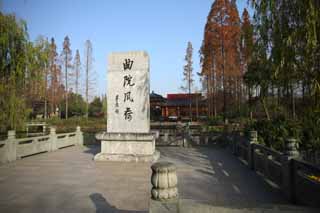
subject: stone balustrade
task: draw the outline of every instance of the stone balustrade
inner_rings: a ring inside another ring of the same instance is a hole
[[[242,162],[249,166],[249,168],[261,175],[270,183],[274,186],[279,188],[289,200],[295,203],[318,207],[320,207],[320,182],[310,178],[312,175],[320,177],[320,168],[313,165],[302,160],[296,147],[297,147],[296,140],[292,138],[286,139],[285,149],[283,153],[264,146],[257,143],[257,131],[253,131],[249,133],[249,139],[242,137],[235,137],[231,145],[232,151]]]
[[[66,147],[76,145],[83,145],[83,134],[81,131],[80,127],[77,127],[75,132],[57,134],[55,128],[51,127],[48,135],[34,137],[20,138],[16,138],[16,131],[8,131],[7,139],[3,141],[0,141],[0,163],[5,163],[9,162],[14,161],[21,158],[32,155],[45,152],[50,152]]]

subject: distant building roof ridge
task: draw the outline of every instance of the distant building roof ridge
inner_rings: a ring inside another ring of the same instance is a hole
[[[167,94],[167,99],[170,100],[185,99],[191,97],[191,98],[193,97],[202,96],[202,94],[200,93],[194,93],[188,94],[190,93],[170,93],[172,94]]]

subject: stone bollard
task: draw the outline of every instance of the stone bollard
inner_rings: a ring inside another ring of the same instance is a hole
[[[293,138],[290,138],[286,140],[285,147],[284,155],[285,155],[292,159],[293,158],[297,158],[299,157],[299,153],[297,149],[297,140]]]
[[[85,145],[83,143],[83,132],[81,130],[80,126],[77,126],[76,128],[77,140],[76,144],[81,146]]]
[[[249,136],[248,153],[248,160],[249,168],[253,170],[254,170],[254,144],[258,142],[258,135],[257,131],[251,131],[249,132]]]
[[[11,162],[17,160],[17,149],[16,134],[15,130],[9,130],[7,134],[7,158],[8,162]]]
[[[158,163],[154,163],[151,167],[152,171],[151,182],[153,187],[151,191],[152,197],[152,199],[160,201],[169,201],[173,199],[178,198],[177,177],[176,172],[176,167],[173,163],[167,162],[156,162]]]
[[[257,143],[258,139],[258,135],[257,131],[250,131],[249,134],[249,142],[252,143]]]
[[[296,197],[295,193],[295,189],[293,165],[293,159],[298,159],[300,156],[298,151],[296,147],[297,143],[296,139],[292,138],[290,138],[286,140],[285,146],[285,150],[281,160],[282,164],[282,187],[281,185],[282,190],[290,201],[293,203],[297,202],[296,201],[295,197]]]
[[[50,138],[51,144],[50,151],[54,151],[57,150],[57,143],[56,128],[54,127],[50,127],[50,132],[49,136],[50,134]]]

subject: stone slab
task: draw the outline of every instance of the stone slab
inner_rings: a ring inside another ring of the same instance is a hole
[[[123,52],[111,53],[108,58],[107,89],[107,96],[108,100],[107,105],[107,123],[108,121],[107,130],[108,133],[149,133],[150,129],[150,117],[149,88],[149,57],[147,53],[143,51],[134,51],[132,52]]]

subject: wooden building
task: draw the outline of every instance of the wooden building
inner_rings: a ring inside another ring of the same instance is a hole
[[[191,102],[192,120],[197,120],[206,116],[207,114],[207,108],[206,101],[203,96],[199,93],[185,94],[180,93],[174,94],[167,94],[167,98],[153,92],[150,95],[151,117],[153,120],[157,120],[160,118],[166,120],[190,120],[190,104]]]

